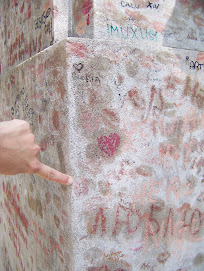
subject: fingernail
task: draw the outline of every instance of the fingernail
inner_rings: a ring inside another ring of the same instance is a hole
[[[67,180],[67,184],[70,185],[73,183],[73,178],[69,176]]]

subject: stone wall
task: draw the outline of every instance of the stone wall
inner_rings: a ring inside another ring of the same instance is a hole
[[[78,0],[73,2],[73,22],[72,27],[74,36],[83,37],[93,37],[99,39],[111,39],[132,42],[130,43],[138,44],[142,43],[145,46],[151,46],[152,43],[161,44],[165,46],[188,49],[203,50],[204,32],[203,28],[204,24],[203,11],[204,13],[204,0],[154,0],[150,1],[144,0],[130,0],[126,1],[116,0],[100,0],[90,1]]]
[[[25,55],[25,59],[17,59],[9,66],[9,45],[16,41],[17,51],[22,48],[15,39],[0,41],[3,69],[0,78],[0,121],[9,120],[15,118],[24,119],[30,123],[37,142],[41,146],[40,161],[74,177],[74,183],[70,187],[47,181],[33,175],[0,176],[0,270],[51,271],[144,271],[202,271],[204,267],[203,233],[204,177],[203,173],[204,161],[203,151],[204,147],[203,131],[204,127],[204,57],[202,35],[203,1],[84,1],[70,1],[62,16],[59,7],[63,7],[63,2],[58,0],[58,4],[48,1],[24,1],[24,12],[22,1],[1,1],[1,7],[10,3],[7,14],[1,15],[1,31],[5,32],[5,17],[16,12],[17,17],[11,16],[14,25],[21,20],[21,16],[26,16],[30,2],[32,23],[42,14],[50,8],[51,12],[46,20],[53,20],[52,36],[54,45],[50,46],[50,35],[44,31],[47,26],[39,19],[41,27],[36,29],[44,41],[39,53],[34,51]],[[35,32],[30,30],[31,19],[22,23],[25,39],[30,41],[38,39]],[[120,35],[125,28],[133,34],[126,39]],[[66,20],[60,33],[60,21],[66,13]],[[66,36],[65,32],[77,37],[62,38]],[[173,34],[162,35],[168,31]],[[178,19],[182,27],[177,24]],[[179,10],[181,17],[177,16]],[[18,32],[13,36],[18,37]]]
[[[3,213],[1,217],[2,221],[3,239],[1,243],[1,261],[0,270],[66,270],[67,264],[72,265],[73,259],[72,254],[71,211],[71,188],[44,181],[36,176],[30,175],[19,175],[11,177],[1,177],[1,210]],[[3,75],[0,80],[1,94],[1,120],[8,120],[13,118],[17,118],[27,120],[30,124],[37,141],[41,148],[40,158],[45,163],[64,172],[70,172],[69,147],[68,141],[69,137],[69,102],[68,87],[66,77],[67,62],[66,61],[65,42],[62,42],[27,61]],[[9,260],[2,260],[7,257]]]
[[[1,37],[0,48],[0,74],[6,72],[9,68],[17,65],[63,38],[67,37],[68,31],[68,2],[65,0],[37,0],[32,1],[28,0],[0,0],[0,33]]]

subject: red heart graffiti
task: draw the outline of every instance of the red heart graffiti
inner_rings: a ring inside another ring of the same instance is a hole
[[[110,157],[114,155],[115,151],[117,151],[118,148],[120,144],[120,138],[118,134],[115,133],[110,135],[108,136],[110,137],[102,136],[99,138],[97,138],[98,142],[98,145],[100,149],[104,152]]]

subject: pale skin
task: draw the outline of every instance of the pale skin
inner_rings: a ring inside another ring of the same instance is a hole
[[[37,157],[40,151],[40,147],[35,143],[35,137],[32,132],[29,123],[23,120],[19,120],[15,119],[15,120],[0,122],[0,174],[5,175],[14,175],[22,173],[35,174],[47,180],[55,182],[66,185],[71,185],[73,181],[72,177],[68,175],[62,173],[48,166],[41,163]]]

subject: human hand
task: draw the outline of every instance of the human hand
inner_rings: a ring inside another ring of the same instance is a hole
[[[35,143],[35,137],[32,133],[29,123],[25,121],[16,119],[10,121],[0,122],[0,174],[7,175],[14,175],[22,173],[35,174],[45,179],[67,185],[71,185],[73,181],[72,177],[62,173],[41,163],[37,156],[40,151],[40,147]]]

